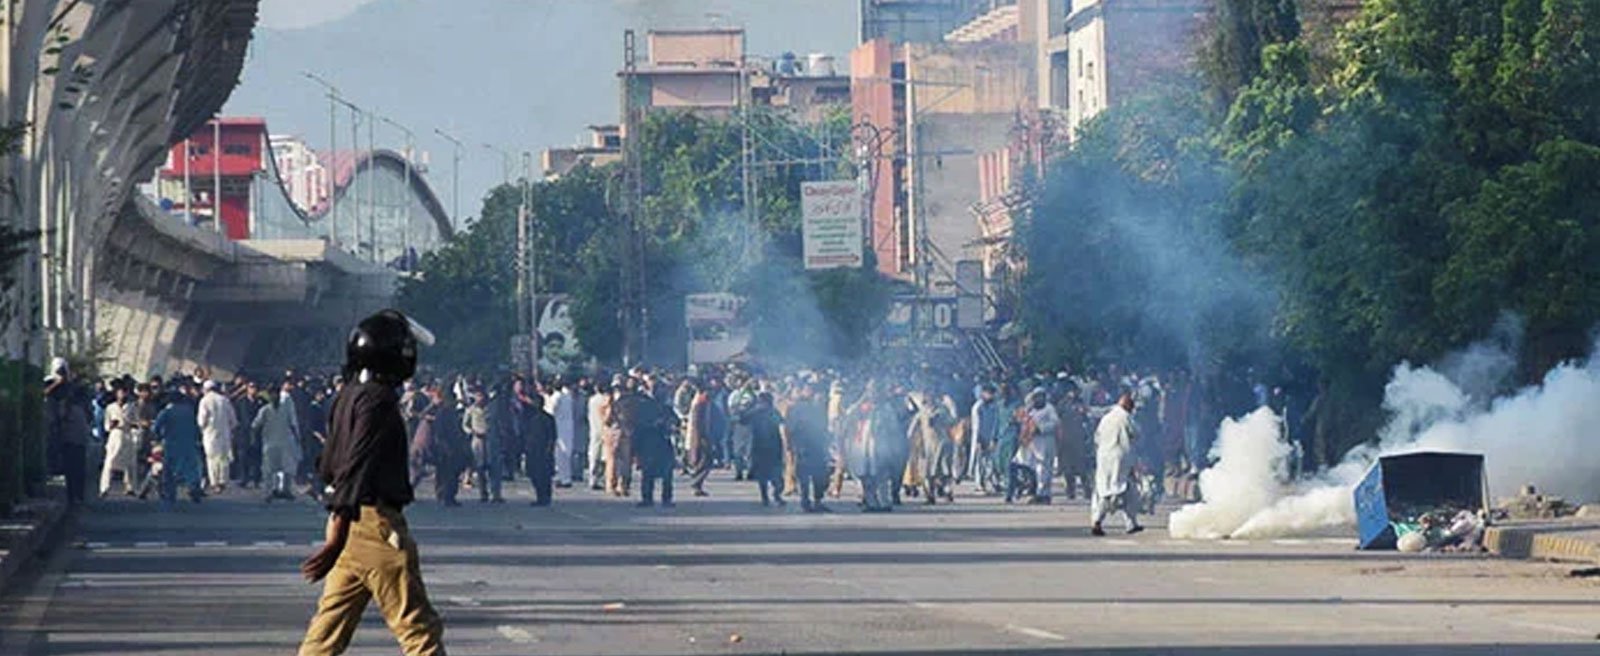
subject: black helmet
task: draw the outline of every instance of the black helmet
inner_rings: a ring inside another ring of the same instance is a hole
[[[358,380],[362,371],[367,371],[381,382],[397,384],[412,377],[416,370],[419,344],[432,344],[432,335],[397,310],[387,309],[379,312],[361,321],[351,332],[347,340],[344,376],[349,380]]]

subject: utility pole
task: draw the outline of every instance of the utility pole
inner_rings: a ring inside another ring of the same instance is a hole
[[[637,107],[635,98],[637,53],[635,31],[629,29],[624,31],[624,67],[621,104],[624,127],[623,179],[621,186],[623,233],[624,245],[620,281],[620,320],[623,333],[623,366],[631,366],[643,356],[639,338],[642,288],[642,245],[639,235],[637,214],[642,208],[641,117],[641,108]]]
[[[367,162],[369,175],[366,184],[368,211],[369,261],[373,263],[379,262],[378,241],[378,234],[376,228],[377,205],[376,190],[377,177],[374,171],[376,151],[375,139],[376,111],[369,111],[367,124],[368,132],[368,149]]]
[[[538,379],[540,367],[541,336],[538,326],[538,281],[535,249],[533,245],[533,229],[531,223],[531,155],[525,150],[522,154],[523,174],[520,181],[520,201],[517,218],[517,257],[516,270],[518,275],[516,287],[517,321],[520,333],[529,337],[531,352],[531,372],[534,379]]]
[[[303,70],[301,75],[326,88],[329,104],[329,135],[328,158],[324,164],[327,183],[327,195],[329,222],[329,238],[336,246],[339,242],[338,227],[338,210],[334,200],[335,184],[333,165],[337,149],[337,135],[336,114],[339,92],[335,86],[316,74]]]
[[[509,184],[511,172],[513,156],[510,152],[486,142],[483,142],[482,147],[499,155],[501,160],[502,176],[502,184]]]
[[[441,129],[435,128],[434,133],[453,144],[452,169],[452,213],[451,222],[454,229],[460,229],[459,202],[459,167],[461,155],[462,141],[446,133]]]

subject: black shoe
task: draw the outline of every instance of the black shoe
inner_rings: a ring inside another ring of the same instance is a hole
[[[495,497],[490,500],[490,503],[495,504],[504,504],[505,500],[500,497]]]
[[[773,501],[776,506],[781,507],[785,507],[786,503],[784,499],[780,497],[774,497]]]
[[[693,491],[695,497],[710,497],[709,493],[703,490],[697,489]]]
[[[664,501],[660,504],[662,508],[675,508],[676,504],[672,501]]]
[[[1091,528],[1091,535],[1097,537],[1102,537],[1106,536],[1105,531],[1100,527],[1096,526]]]
[[[538,500],[531,502],[530,506],[537,507],[547,507],[551,505],[551,501],[547,499]]]
[[[650,508],[655,505],[653,501],[647,500],[643,500],[635,504],[635,508]]]
[[[1126,530],[1128,531],[1125,532],[1129,535],[1137,534],[1143,532],[1146,528],[1141,525],[1136,525]]]

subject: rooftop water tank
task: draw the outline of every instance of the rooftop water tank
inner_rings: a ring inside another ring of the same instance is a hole
[[[807,60],[807,71],[810,76],[815,77],[832,77],[836,75],[835,64],[835,58],[831,55],[823,53],[813,53],[808,55]]]

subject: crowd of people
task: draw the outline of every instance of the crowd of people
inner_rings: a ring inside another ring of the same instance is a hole
[[[721,469],[757,488],[762,505],[783,505],[794,498],[806,512],[829,512],[828,500],[845,496],[845,483],[854,480],[862,510],[886,512],[910,499],[927,505],[955,501],[958,492],[1003,496],[1008,503],[1050,504],[1057,496],[1090,498],[1097,532],[1107,514],[1124,510],[1129,530],[1166,495],[1191,499],[1217,411],[1183,371],[1158,373],[1105,369],[1014,375],[996,371],[974,376],[936,374],[931,367],[883,371],[877,376],[815,371],[773,374],[737,365],[670,372],[637,368],[612,376],[577,375],[534,380],[513,374],[491,379],[458,375],[407,381],[399,399],[410,442],[410,480],[416,486],[431,478],[436,499],[457,506],[464,489],[485,503],[504,503],[506,484],[525,477],[537,505],[552,504],[557,490],[580,485],[645,506],[675,504],[675,478],[695,497],[708,496],[707,477]],[[343,383],[338,377],[296,374],[214,380],[203,372],[164,378],[80,381],[59,361],[46,388],[54,459],[80,501],[93,468],[88,453],[100,453],[98,492],[110,495],[119,477],[125,494],[174,502],[182,489],[195,502],[231,487],[259,490],[266,501],[322,496],[313,472],[326,436],[330,401]]]

